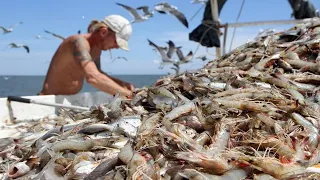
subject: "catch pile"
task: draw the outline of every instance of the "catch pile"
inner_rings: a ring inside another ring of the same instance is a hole
[[[284,32],[261,34],[253,41],[239,47],[223,57],[214,60],[198,71],[185,73],[175,76],[167,76],[160,79],[151,86],[136,90],[133,100],[123,100],[117,95],[107,104],[98,105],[87,112],[74,114],[68,110],[58,117],[44,119],[39,122],[32,122],[7,125],[6,128],[20,128],[20,136],[0,140],[0,151],[1,163],[0,178],[53,179],[178,179],[220,179],[320,179],[318,164],[320,160],[319,125],[320,115],[320,20],[310,23],[300,24]],[[67,113],[69,118],[63,119]]]

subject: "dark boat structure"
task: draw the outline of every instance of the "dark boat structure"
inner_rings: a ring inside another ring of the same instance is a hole
[[[261,21],[251,22],[229,23],[221,23],[218,19],[221,11],[227,0],[209,0],[206,4],[201,24],[190,33],[189,34],[189,40],[193,41],[198,42],[203,46],[208,47],[216,47],[217,51],[216,50],[217,57],[221,56],[221,46],[220,37],[222,34],[219,28],[224,28],[223,36],[223,42],[222,53],[225,54],[225,48],[227,35],[227,31],[229,27],[233,27],[254,26],[272,24],[295,24],[304,22],[308,22],[312,21],[312,18],[316,17],[320,17],[319,12],[310,0],[288,0],[289,3],[293,11],[292,16],[295,19],[287,20],[281,20]]]

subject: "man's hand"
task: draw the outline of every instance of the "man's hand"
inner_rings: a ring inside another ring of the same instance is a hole
[[[134,92],[135,88],[133,84],[129,83],[125,83],[125,88],[133,92]]]
[[[124,82],[123,85],[123,87],[130,91],[131,91],[131,95],[126,97],[126,98],[131,99],[133,98],[134,94],[135,93],[133,93],[135,89],[133,84]]]

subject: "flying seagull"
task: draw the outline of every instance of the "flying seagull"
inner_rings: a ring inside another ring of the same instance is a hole
[[[196,57],[196,59],[201,59],[202,61],[206,61],[208,58],[204,55]]]
[[[123,4],[117,3],[116,4],[120,6],[121,6],[130,12],[130,13],[134,18],[134,20],[130,23],[132,23],[142,22],[146,20],[151,16],[149,15],[145,15],[146,13],[144,12],[145,14],[143,15],[140,15],[137,10],[137,9],[131,7]],[[138,7],[141,9],[144,11],[142,7]]]
[[[178,47],[175,47],[175,44],[170,40],[166,43],[168,43],[169,48],[167,52],[167,56],[171,59],[174,53],[177,51]]]
[[[36,39],[45,39],[49,40],[51,38],[44,37],[40,35],[35,36]]]
[[[10,48],[21,48],[22,47],[26,49],[27,53],[31,52],[30,51],[29,47],[27,45],[12,43],[11,43],[7,46]]]
[[[159,48],[165,51],[168,51],[168,47],[164,47],[158,46]],[[155,51],[157,51],[157,49],[152,49]]]
[[[201,4],[199,3],[206,4],[207,2],[207,0],[192,0],[191,3],[194,4]]]
[[[157,50],[160,54],[161,56],[161,60],[162,60],[160,68],[163,68],[164,64],[169,64],[167,63],[171,64],[175,62],[169,57],[168,56],[164,49],[163,49],[159,47],[148,39],[149,45],[152,46],[157,49]]]
[[[18,23],[9,27],[10,28],[5,28],[2,26],[0,26],[0,30],[1,28],[3,30],[3,34],[7,34],[8,33],[13,32],[13,28],[20,24],[24,24],[23,23],[22,21]]]
[[[184,56],[182,50],[181,52],[181,47],[180,47],[178,48],[177,48],[176,52],[179,59],[179,64],[184,64],[190,62],[191,58],[192,60],[193,54],[191,50],[186,56]]]
[[[176,17],[182,24],[188,28],[188,22],[184,14],[177,10],[177,7],[171,5],[166,2],[164,2],[162,3],[156,4],[154,7],[154,9],[160,13],[165,14],[168,12],[169,13]]]
[[[123,57],[116,57],[112,60],[112,64],[115,60],[120,59],[125,59],[123,60],[128,61],[127,58]]]
[[[47,33],[53,35],[53,36],[58,38],[64,40],[65,38],[59,35],[46,30],[43,30]]]
[[[148,17],[153,17],[154,13],[153,11],[149,11],[149,7],[147,6],[143,6],[139,7],[136,9],[141,10],[145,13],[144,14],[143,16]]]

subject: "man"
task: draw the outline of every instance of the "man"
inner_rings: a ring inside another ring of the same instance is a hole
[[[119,47],[128,51],[128,40],[132,32],[132,28],[129,21],[123,17],[118,15],[111,15],[106,17],[101,21],[93,20],[89,26],[87,34],[78,34],[69,37],[63,41],[55,53],[50,64],[42,90],[38,95],[47,95],[51,94],[58,95],[58,94],[69,95],[78,93],[82,89],[84,78],[90,84],[96,88],[111,95],[115,95],[118,90],[123,97],[131,97],[134,87],[133,85],[110,76],[102,71],[100,65],[100,57],[102,51],[109,50],[114,48],[118,49]]]

